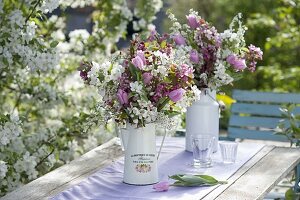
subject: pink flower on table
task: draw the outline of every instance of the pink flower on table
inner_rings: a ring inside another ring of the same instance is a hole
[[[167,181],[164,181],[160,182],[156,184],[153,185],[153,189],[157,191],[157,192],[168,191],[170,185]]]
[[[186,45],[185,39],[182,35],[178,33],[179,34],[175,34],[173,37],[174,42],[178,45]]]
[[[120,89],[118,89],[117,96],[117,97],[119,101],[122,105],[127,105],[128,103],[128,95],[124,90]]]
[[[229,55],[226,60],[230,65],[232,65],[235,70],[240,71],[244,70],[247,66],[246,65],[245,59],[240,58],[235,55],[236,54],[231,54],[233,55]]]
[[[191,50],[189,54],[190,54],[190,60],[195,63],[198,63],[200,59],[199,58],[198,52],[195,50]]]
[[[137,50],[137,54],[132,60],[132,62],[134,66],[140,69],[143,69],[146,64],[146,59],[143,51],[139,50],[138,52]]]
[[[195,29],[200,26],[200,24],[197,20],[196,16],[192,14],[191,14],[187,16],[186,17],[188,21],[188,25],[193,29]]]
[[[153,75],[149,72],[145,72],[144,74],[143,72],[143,76],[142,74],[144,84],[146,84],[146,85],[150,83],[153,77]]]
[[[177,102],[177,101],[181,100],[181,99],[185,93],[185,90],[181,88],[174,90],[170,92],[168,96],[169,96],[169,97],[173,102]]]

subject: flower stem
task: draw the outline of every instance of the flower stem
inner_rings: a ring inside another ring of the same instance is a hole
[[[34,6],[31,10],[30,14],[28,16],[25,21],[25,23],[27,23],[31,16],[34,12],[38,5],[40,4],[41,0],[38,0]]]

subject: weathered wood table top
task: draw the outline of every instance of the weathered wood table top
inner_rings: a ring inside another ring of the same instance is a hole
[[[210,200],[214,199],[219,200],[248,200],[261,199],[284,177],[300,162],[300,149],[283,147],[277,147],[268,145],[263,148],[234,174],[228,179],[228,184],[218,186],[210,193],[202,199],[206,200]],[[119,144],[118,138],[113,138],[112,140],[94,149],[75,160],[41,177],[1,198],[1,200],[23,200],[27,199],[34,200],[47,199],[79,183],[92,174],[100,169],[105,167],[123,155],[123,153]]]

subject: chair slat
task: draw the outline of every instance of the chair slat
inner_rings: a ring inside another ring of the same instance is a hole
[[[259,104],[241,103],[233,103],[231,107],[231,112],[234,113],[241,113],[253,115],[268,116],[280,117],[281,115],[281,111],[278,109],[282,106],[281,105],[277,105]],[[293,113],[298,114],[300,114],[300,107],[296,107],[293,112]]]
[[[279,141],[283,141],[288,142],[287,138],[285,136],[279,135],[275,135],[274,132],[270,131],[266,131],[250,130],[239,128],[229,127],[228,131],[229,133],[228,137],[231,138],[251,139],[258,140],[266,140]]]
[[[271,128],[273,129],[277,127],[278,123],[281,119],[282,118],[277,118],[259,117],[250,117],[246,116],[232,115],[230,119],[229,126],[233,126],[248,127],[258,127]]]
[[[300,94],[292,93],[283,93],[263,92],[245,91],[243,90],[234,90],[233,93],[233,99],[238,100],[236,101],[257,102],[261,102],[280,103],[300,103]]]

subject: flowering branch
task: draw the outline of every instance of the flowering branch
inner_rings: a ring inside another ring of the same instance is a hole
[[[27,17],[25,21],[25,23],[27,23],[31,16],[34,12],[37,7],[41,2],[43,0],[37,0],[37,1],[33,8],[32,8],[30,13]]]

